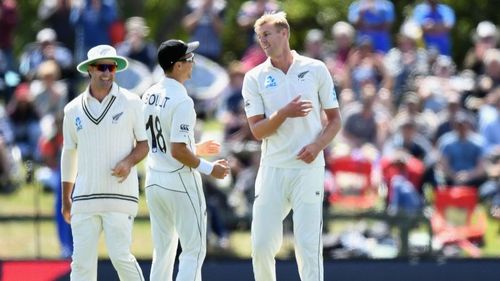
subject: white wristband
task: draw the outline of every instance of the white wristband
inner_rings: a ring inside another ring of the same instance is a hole
[[[196,169],[201,173],[206,174],[204,175],[209,175],[211,174],[213,170],[214,164],[204,159],[200,158],[200,163],[198,167]]]

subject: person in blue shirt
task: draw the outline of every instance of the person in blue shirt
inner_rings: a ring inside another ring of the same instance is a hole
[[[439,0],[425,0],[424,2],[417,5],[413,12],[413,20],[420,25],[423,31],[424,39],[427,49],[437,49],[441,55],[451,56],[451,43],[450,32],[455,23],[455,14],[453,9],[449,6],[445,4],[439,3]]]
[[[374,42],[374,49],[379,52],[386,53],[392,46],[390,32],[391,26],[394,21],[395,14],[394,13],[394,7],[391,1],[383,0],[359,0],[354,2],[349,6],[348,19],[356,28],[358,38],[369,36],[372,42]]]

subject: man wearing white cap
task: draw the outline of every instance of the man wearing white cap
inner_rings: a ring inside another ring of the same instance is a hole
[[[146,184],[146,196],[150,214],[154,251],[150,277],[151,281],[172,280],[174,262],[179,240],[182,248],[179,260],[179,268],[176,281],[201,281],[201,269],[206,253],[206,208],[200,173],[221,179],[229,174],[229,166],[225,159],[210,162],[198,156],[212,156],[220,153],[220,145],[212,141],[195,144],[194,133],[196,118],[193,101],[182,84],[191,77],[194,60],[193,51],[199,46],[199,42],[186,43],[180,40],[171,39],[160,44],[157,57],[165,75],[164,79],[147,90],[143,96],[144,108],[144,120],[148,134],[148,142],[151,150],[148,155]]]
[[[142,104],[137,95],[131,93],[117,85],[114,81],[116,72],[127,68],[128,62],[124,57],[117,56],[114,48],[107,45],[99,45],[89,50],[87,59],[77,66],[78,71],[89,75],[90,81],[88,88],[68,104],[64,110],[63,133],[64,138],[61,165],[63,191],[62,198],[62,212],[66,221],[71,224],[74,241],[74,248],[71,277],[72,281],[80,280],[85,281],[97,280],[97,248],[100,232],[104,234],[110,258],[122,281],[141,281],[145,279],[135,258],[130,252],[133,221],[138,209],[138,179],[135,165],[145,157],[148,151],[146,132],[142,118]]]

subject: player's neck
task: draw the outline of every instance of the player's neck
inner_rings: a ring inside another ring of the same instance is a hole
[[[272,57],[271,58],[271,62],[273,66],[281,70],[286,74],[288,71],[290,67],[293,62],[293,55],[290,49],[287,49],[284,51],[279,55]]]

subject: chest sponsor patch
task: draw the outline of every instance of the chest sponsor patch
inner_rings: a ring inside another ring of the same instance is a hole
[[[189,125],[185,124],[181,124],[180,126],[180,130],[184,132],[189,132]]]
[[[80,129],[84,129],[83,128],[82,122],[80,117],[76,117],[75,120],[75,126],[77,131],[82,130]]]
[[[276,87],[277,85],[276,79],[270,75],[268,75],[265,79],[265,88],[267,88]]]

